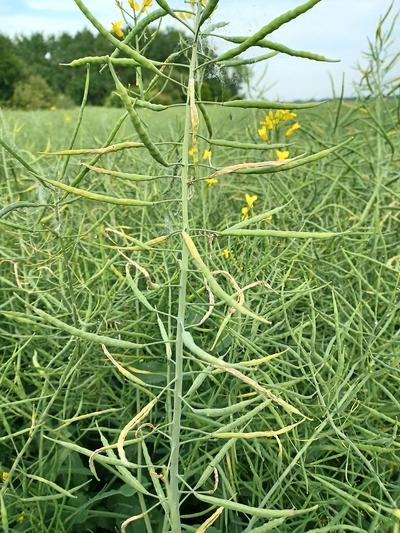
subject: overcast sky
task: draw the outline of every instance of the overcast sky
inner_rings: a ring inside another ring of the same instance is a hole
[[[265,77],[260,79],[265,67],[254,68],[253,85],[259,87],[252,92],[255,98],[260,91],[265,98],[286,101],[296,99],[324,98],[332,96],[330,74],[333,80],[336,92],[340,92],[343,72],[345,76],[345,92],[348,97],[354,93],[353,82],[359,80],[360,76],[355,67],[358,62],[365,65],[362,53],[368,50],[368,37],[373,41],[380,16],[384,14],[390,5],[392,0],[322,0],[314,8],[278,30],[266,38],[296,49],[314,52],[331,59],[340,59],[340,63],[321,63],[298,58],[286,57],[281,54],[269,60]],[[11,36],[18,34],[31,35],[34,31],[46,34],[66,32],[74,33],[84,28],[93,29],[73,0],[0,0],[1,33]],[[294,8],[305,0],[220,0],[218,8],[211,19],[213,23],[223,21],[230,25],[217,31],[224,35],[249,36],[280,14]],[[114,0],[84,0],[86,5],[105,27],[111,28],[111,23],[122,18]],[[400,20],[393,33],[394,43],[391,50],[394,54],[399,50]],[[173,8],[182,9],[189,4],[182,0],[168,0]],[[400,10],[400,0],[394,0],[391,18]],[[251,56],[264,54],[266,49],[255,49]],[[393,72],[393,77],[400,77],[400,69],[398,65]],[[123,5],[129,10],[128,0],[122,0]],[[154,9],[159,6],[153,1]]]

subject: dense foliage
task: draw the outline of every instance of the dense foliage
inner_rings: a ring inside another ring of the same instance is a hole
[[[36,33],[29,36],[18,36],[12,39],[0,34],[0,105],[23,109],[48,109],[53,106],[66,108],[81,104],[85,74],[85,66],[74,68],[63,66],[78,58],[92,56],[104,56],[112,53],[114,47],[100,34],[95,35],[86,29],[72,35],[68,33],[46,36],[41,33]],[[161,62],[180,49],[184,50],[186,36],[176,29],[170,27],[163,29],[148,28],[141,37],[141,45],[146,47],[146,56]],[[213,101],[221,101],[240,96],[241,82],[247,75],[246,67],[236,67],[215,76],[210,72],[203,84],[203,98]],[[118,106],[118,97],[111,97],[114,86],[111,76],[99,66],[93,65],[91,71],[91,86],[88,97],[88,104]],[[186,98],[178,86],[169,83],[163,90],[163,95],[154,101],[165,103],[182,102]],[[134,87],[136,83],[136,68],[117,69],[118,74],[125,85]],[[178,79],[186,75],[187,68],[174,67],[173,76]],[[173,60],[177,63],[187,64],[187,58],[184,52]],[[205,46],[208,56],[215,56],[212,50]],[[149,82],[149,77],[144,76],[145,82]],[[154,93],[156,95],[160,87],[156,87]]]

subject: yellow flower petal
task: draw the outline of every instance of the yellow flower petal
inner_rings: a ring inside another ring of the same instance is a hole
[[[210,187],[215,183],[218,183],[218,180],[215,178],[208,178],[204,180],[207,182],[209,188]]]
[[[283,116],[282,120],[284,121],[293,119],[293,118],[297,117],[297,114],[288,110],[283,110]]]
[[[249,216],[248,215],[249,208],[248,207],[244,207],[241,209],[242,215],[242,221],[244,220],[248,220]]]
[[[288,158],[289,156],[289,151],[283,151],[277,150],[275,151],[279,161],[282,161]]]
[[[143,3],[141,8],[140,11],[143,12],[147,13],[147,9],[148,7],[152,7],[152,0],[143,0]]]
[[[265,124],[261,129],[258,130],[258,133],[261,138],[265,141],[268,141],[268,136]]]
[[[288,137],[292,135],[295,131],[301,127],[299,123],[297,122],[287,130],[285,135]]]
[[[212,152],[206,149],[205,151],[204,149],[203,160],[205,160],[212,156]]]
[[[111,31],[117,35],[118,37],[122,37],[124,36],[124,32],[121,29],[121,27],[123,23],[123,21],[112,22],[112,27]]]
[[[246,193],[245,197],[246,201],[247,204],[249,208],[253,208],[254,203],[258,198],[258,196],[257,195],[251,196],[250,195]],[[243,213],[243,208],[242,211]]]
[[[132,9],[136,10],[134,11],[138,11],[140,10],[140,6],[139,5],[136,1],[132,0],[128,0],[128,2]]]
[[[225,259],[228,259],[230,255],[231,251],[232,250],[227,249],[224,249],[223,253],[222,251],[222,255],[223,255]]]

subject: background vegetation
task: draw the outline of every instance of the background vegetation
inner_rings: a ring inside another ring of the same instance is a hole
[[[101,34],[94,35],[91,31],[85,29],[73,35],[66,33],[45,36],[41,33],[35,33],[29,36],[20,35],[12,39],[0,33],[0,105],[28,110],[41,109],[48,109],[53,106],[65,109],[81,104],[83,90],[82,80],[86,67],[68,68],[61,66],[81,57],[96,56],[105,56],[113,52],[114,48]],[[218,101],[240,96],[242,82],[247,80],[247,69],[244,65],[232,68],[221,77],[207,75],[202,88],[204,100]],[[146,44],[146,53],[149,58],[162,62],[182,46],[183,33],[174,28],[158,29],[154,27],[147,29],[142,38],[142,44]],[[99,69],[92,68],[91,79],[91,89],[88,95],[88,104],[95,105],[121,106],[118,97],[112,97],[112,92],[115,88],[112,79]],[[163,103],[183,102],[185,97],[180,89],[170,83],[163,90],[163,94],[156,101]],[[117,68],[118,75],[126,86],[136,86],[136,68]],[[175,67],[173,75],[179,78],[187,74],[187,70]],[[183,53],[175,58],[175,62],[187,64],[187,57]],[[204,42],[204,53],[213,55],[211,51]],[[145,81],[150,81],[148,76]]]

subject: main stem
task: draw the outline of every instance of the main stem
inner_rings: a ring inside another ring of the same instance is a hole
[[[179,301],[177,322],[174,393],[173,404],[173,413],[171,439],[171,450],[169,474],[169,502],[172,533],[181,533],[181,526],[179,504],[180,506],[179,471],[180,442],[183,376],[183,347],[182,334],[185,326],[188,258],[188,251],[182,240],[181,270],[180,274]],[[185,126],[183,142],[181,187],[182,215],[182,229],[189,233],[188,192],[189,178],[189,151],[191,147],[191,133],[190,92],[188,88],[185,118]],[[198,5],[196,20],[195,37],[192,48],[192,54],[189,72],[189,80],[194,79],[197,65],[197,36],[201,10]]]

